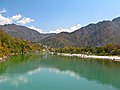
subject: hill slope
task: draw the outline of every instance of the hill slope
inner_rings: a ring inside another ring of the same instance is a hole
[[[42,48],[39,44],[30,42],[31,41],[25,41],[18,39],[15,38],[10,36],[7,34],[1,31],[0,32],[0,57],[2,57],[4,55],[9,55],[11,53],[22,53],[32,51],[41,50]]]
[[[111,21],[105,21],[99,22],[95,24],[90,24],[75,31],[71,33],[68,33],[64,32],[48,37],[42,40],[42,43],[48,45],[52,47],[58,47],[73,46],[79,47],[80,46],[100,46],[110,43],[116,44],[120,44],[120,18],[118,18],[120,17],[116,18]]]
[[[39,42],[43,39],[49,36],[54,35],[52,34],[42,34],[35,30],[27,28],[28,27],[22,26],[21,26],[13,24],[8,24],[4,25],[1,25],[0,27],[0,31],[1,29],[4,33],[5,32],[11,36],[16,37],[14,38],[18,38],[24,40],[30,40],[34,42]]]
[[[105,21],[99,22],[95,24],[90,24],[75,31],[71,33],[64,32],[56,34],[42,34],[32,29],[30,29],[24,26],[20,26],[13,24],[6,25],[0,26],[0,30],[4,31],[5,32],[14,37],[24,40],[30,40],[34,42],[39,42],[43,44],[47,45],[51,47],[59,47],[74,46],[78,47],[83,46],[101,46],[110,43],[116,44],[120,44],[120,17],[119,17],[117,18],[116,18],[111,21]]]

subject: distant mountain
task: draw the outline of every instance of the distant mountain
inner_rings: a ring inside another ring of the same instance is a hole
[[[120,17],[119,17],[117,18],[116,18],[111,21],[105,21],[99,22],[95,24],[90,24],[75,31],[71,33],[64,32],[47,37],[43,39],[42,40],[42,44],[45,44],[51,47],[58,47],[73,46],[79,47],[80,46],[100,46],[110,43],[116,44],[120,44]]]
[[[13,24],[5,24],[7,25],[2,25],[0,26],[0,30],[1,30],[14,37],[17,38],[24,40],[30,40],[34,42],[39,42],[43,39],[49,36],[54,35],[52,34],[42,34],[35,30],[27,28],[28,27],[22,26],[21,26]]]
[[[39,32],[32,29],[30,29],[24,26],[15,25],[15,24],[2,25],[0,26],[0,30],[4,31],[5,32],[14,37],[24,40],[30,40],[34,42],[39,42],[45,45],[47,45],[51,47],[59,47],[74,46],[78,47],[83,46],[101,46],[110,43],[116,44],[120,44],[120,17],[119,17],[117,18],[116,18],[111,21],[105,21],[99,22],[95,24],[90,24],[75,31],[71,33],[63,32],[56,34],[45,34],[39,33]]]

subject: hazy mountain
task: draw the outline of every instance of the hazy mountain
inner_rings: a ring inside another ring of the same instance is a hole
[[[42,34],[35,30],[27,28],[28,27],[22,26],[21,26],[13,24],[5,24],[7,25],[2,25],[0,26],[0,30],[1,30],[14,37],[24,40],[30,40],[36,42],[40,42],[42,39],[52,35],[54,34]]]
[[[75,31],[71,33],[68,33],[64,32],[48,37],[43,39],[42,42],[44,44],[48,45],[52,47],[58,47],[73,46],[78,46],[76,47],[83,46],[101,46],[109,43],[120,44],[120,17],[116,18],[111,21],[105,21],[99,22],[95,24],[90,24]]]
[[[47,45],[51,47],[58,47],[71,46],[75,46],[75,45],[72,41],[72,36],[69,34],[71,33],[63,32],[62,33],[56,34],[52,36],[50,36],[46,38],[41,41],[43,45],[44,44]]]
[[[117,18],[116,18],[111,21],[105,21],[99,22],[95,24],[90,24],[75,31],[71,33],[64,32],[56,34],[42,34],[37,31],[28,28],[24,26],[20,26],[13,24],[6,25],[0,26],[0,29],[5,32],[14,37],[25,40],[30,40],[35,42],[39,42],[43,44],[47,45],[51,47],[57,47],[74,46],[78,47],[81,46],[101,46],[109,43],[120,44],[120,17],[119,17]]]

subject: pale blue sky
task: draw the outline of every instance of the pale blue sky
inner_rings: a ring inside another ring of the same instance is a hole
[[[35,21],[28,24],[26,24],[26,26],[30,26],[32,25],[39,28],[43,29],[45,32],[49,32],[50,30],[54,30],[58,28],[68,28],[75,25],[79,24],[83,26],[88,24],[88,23],[101,21],[104,20],[110,20],[116,17],[120,16],[120,0],[0,0],[0,9],[6,8],[7,12],[2,14],[4,15],[2,16],[9,17],[16,15],[20,13],[22,16],[31,18],[35,20]]]

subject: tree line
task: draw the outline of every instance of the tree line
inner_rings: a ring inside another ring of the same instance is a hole
[[[120,55],[120,45],[116,44],[118,45],[114,44],[108,43],[110,44],[103,45],[105,46],[89,47],[91,46],[85,47],[71,47],[57,48],[51,48],[50,50],[51,52],[60,53],[69,53],[73,54],[73,53],[77,54],[81,54],[96,55]]]

